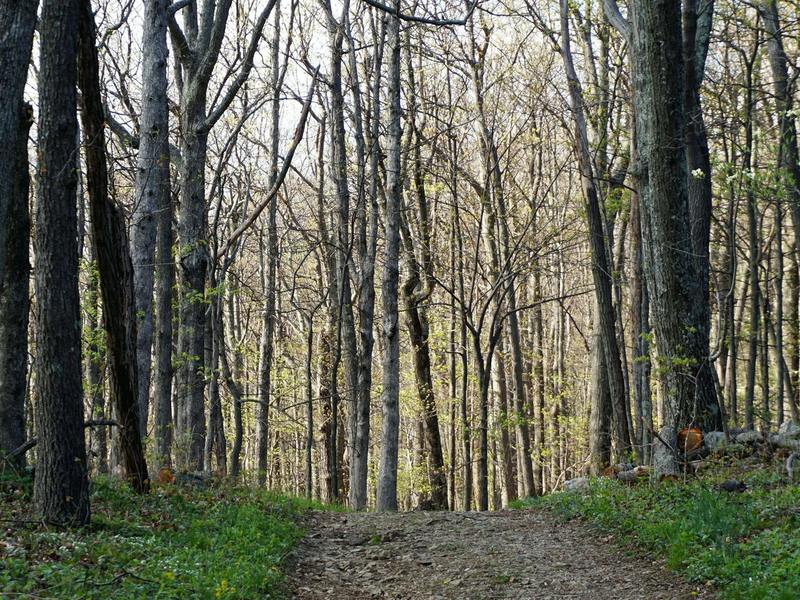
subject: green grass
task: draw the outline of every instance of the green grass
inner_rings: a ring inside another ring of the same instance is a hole
[[[157,489],[149,496],[138,496],[123,484],[106,479],[99,479],[92,483],[92,524],[87,528],[61,530],[8,519],[0,524],[0,597],[9,597],[158,599],[187,598],[279,598],[285,595],[280,564],[302,534],[296,518],[301,511],[321,505],[245,488],[221,488],[201,491],[170,487]],[[30,503],[30,482],[13,486],[6,483],[0,490],[0,512],[22,519]]]
[[[735,466],[719,465],[713,477],[682,482],[646,483],[631,487],[609,479],[592,480],[588,494],[562,493],[515,502],[514,508],[540,507],[551,510],[566,519],[581,518],[606,532],[615,533],[619,542],[635,545],[655,558],[664,559],[668,567],[684,574],[690,581],[714,584],[722,599],[797,599],[800,588],[800,487],[785,484],[777,464],[770,468],[743,472]],[[718,482],[734,475],[746,481],[750,489],[744,493],[727,493],[716,490]]]

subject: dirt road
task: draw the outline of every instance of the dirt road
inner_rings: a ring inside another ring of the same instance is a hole
[[[305,525],[308,533],[288,563],[291,588],[295,598],[310,600],[387,598],[398,599],[553,599],[590,598],[594,600],[709,598],[714,596],[706,589],[691,585],[649,561],[627,555],[612,543],[612,537],[580,523],[565,523],[542,511],[502,511],[487,513],[448,513],[418,512],[395,514],[353,513],[311,513]]]

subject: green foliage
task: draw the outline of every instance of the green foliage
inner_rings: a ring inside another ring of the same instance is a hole
[[[280,567],[284,558],[303,533],[295,521],[300,511],[320,505],[246,488],[223,488],[201,491],[170,487],[158,489],[148,496],[141,497],[119,482],[102,479],[93,483],[92,498],[93,519],[90,527],[77,530],[57,530],[23,524],[0,535],[0,589],[9,594],[31,594],[63,598],[277,598],[285,595]]]
[[[682,572],[692,581],[713,583],[719,590],[722,598],[739,599],[768,598],[772,599],[795,598],[800,582],[800,488],[783,484],[778,470],[750,472],[745,478],[750,490],[741,494],[730,494],[716,490],[716,484],[732,473],[722,468],[714,479],[629,487],[609,479],[596,479],[590,483],[590,492],[585,495],[567,492],[515,502],[513,508],[541,507],[549,509],[567,519],[579,517],[609,532],[617,533],[623,543],[634,543],[646,551],[665,559],[668,567]]]

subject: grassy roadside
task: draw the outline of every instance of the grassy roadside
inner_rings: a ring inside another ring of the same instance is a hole
[[[84,529],[58,530],[23,521],[31,503],[31,482],[5,482],[0,492],[0,597],[165,599],[180,598],[281,598],[284,594],[281,562],[303,533],[296,520],[303,510],[322,507],[304,501],[257,490],[227,487],[203,490],[168,487],[158,489],[146,497],[136,496],[122,483],[100,478],[92,483],[92,524]]]
[[[786,600],[800,598],[800,487],[786,484],[778,463],[770,467],[743,471],[741,465],[728,463],[711,468],[715,475],[683,482],[667,482],[657,485],[641,484],[631,487],[609,479],[598,479],[591,481],[589,494],[561,493],[515,502],[514,508],[546,508],[567,519],[580,518],[615,536],[617,541],[627,545],[633,545],[657,558],[664,559],[668,567],[683,573],[689,580],[714,585],[722,598]],[[727,493],[716,489],[719,483],[732,477],[744,480],[750,489],[743,493]]]

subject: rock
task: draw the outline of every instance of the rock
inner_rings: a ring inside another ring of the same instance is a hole
[[[735,480],[728,480],[719,485],[718,490],[728,492],[737,492],[741,493],[747,490],[747,486],[744,482]]]
[[[207,472],[182,472],[174,475],[174,483],[180,485],[197,489],[206,489],[211,486],[213,479],[212,474]]]
[[[748,430],[750,431],[745,431],[737,435],[735,439],[737,443],[742,444],[750,444],[763,441],[763,436],[760,432],[752,430]]]
[[[654,471],[660,477],[666,475],[678,475],[677,463],[673,451],[677,444],[677,434],[674,428],[670,426],[663,426],[659,432],[659,436],[654,441],[652,458]]]
[[[712,451],[724,447],[728,443],[724,432],[716,431],[711,432],[707,432],[704,436],[704,443],[706,448]]]
[[[620,473],[616,476],[619,480],[628,483],[632,483],[641,478],[647,477],[650,473],[651,469],[647,466],[637,466],[629,470]]]
[[[347,545],[352,546],[360,546],[366,544],[370,541],[370,537],[365,535],[355,534],[350,534],[346,539]]]
[[[588,478],[584,477],[579,477],[564,482],[564,491],[573,492],[578,492],[580,493],[589,491],[589,482]]]
[[[800,438],[800,426],[794,420],[783,421],[778,430],[778,434],[779,436],[796,438],[795,437]]]

